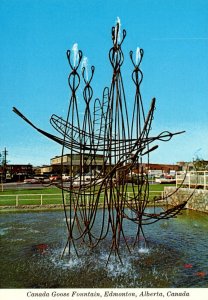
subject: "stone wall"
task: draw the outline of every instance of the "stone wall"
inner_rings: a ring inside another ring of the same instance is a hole
[[[195,189],[181,188],[176,192],[175,193],[173,192],[177,189],[174,187],[165,187],[164,190],[164,194],[169,197],[168,198],[168,202],[170,205],[174,205],[179,204],[188,199],[189,199],[187,205],[185,206],[186,208],[194,210],[203,212],[208,213],[208,190],[199,189],[193,190]]]

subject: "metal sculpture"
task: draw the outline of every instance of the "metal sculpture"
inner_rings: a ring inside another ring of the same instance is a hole
[[[110,236],[110,249],[107,263],[113,253],[122,262],[120,255],[121,240],[130,252],[132,246],[139,245],[141,237],[145,240],[143,225],[151,224],[160,220],[172,218],[183,209],[187,201],[173,207],[164,207],[160,213],[155,213],[154,208],[152,214],[146,211],[147,206],[151,200],[153,207],[159,199],[149,200],[149,189],[148,176],[143,167],[143,157],[149,162],[149,152],[156,150],[158,146],[152,144],[157,141],[168,141],[174,136],[183,132],[172,133],[166,130],[155,136],[150,135],[156,100],[152,99],[148,113],[145,114],[140,88],[143,77],[140,67],[144,53],[142,49],[137,48],[135,61],[131,50],[130,59],[133,65],[132,79],[135,86],[135,95],[132,114],[128,110],[121,70],[124,60],[122,49],[123,42],[127,33],[123,29],[121,38],[120,23],[118,22],[112,29],[112,47],[109,52],[109,58],[112,69],[111,87],[104,88],[102,99],[93,99],[92,82],[95,68],[91,67],[89,78],[85,64],[82,68],[81,76],[79,72],[81,63],[85,59],[75,43],[73,51],[67,50],[67,57],[71,71],[68,78],[68,82],[71,92],[71,96],[66,119],[53,114],[49,122],[62,137],[53,135],[38,128],[14,107],[13,111],[42,134],[62,145],[62,165],[64,165],[63,159],[66,148],[71,158],[69,166],[70,181],[66,182],[61,181],[57,185],[62,191],[65,216],[68,233],[67,241],[63,254],[68,247],[70,255],[73,246],[78,256],[77,246],[78,242],[84,243],[91,248],[95,248],[101,241]],[[135,223],[137,228],[135,234],[134,241],[130,243],[125,234],[124,220]],[[85,109],[83,118],[80,117],[77,99],[77,92],[79,88],[81,79],[84,81],[83,98]],[[79,160],[79,168],[74,172],[74,159]],[[97,223],[97,214],[99,208],[102,212],[102,217]],[[97,160],[102,160],[102,167],[98,170]],[[139,170],[139,176],[134,176],[134,169]],[[130,188],[132,192],[132,196],[127,195]],[[65,198],[66,192],[68,196],[67,202]]]

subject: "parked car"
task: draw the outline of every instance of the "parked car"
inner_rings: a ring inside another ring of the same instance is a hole
[[[51,175],[49,178],[50,182],[55,182],[61,180],[61,179],[60,175]]]
[[[27,183],[29,184],[30,182],[30,184],[39,183],[39,180],[34,178],[28,178],[24,180],[24,183],[28,184]]]
[[[42,183],[46,183],[44,184],[49,183],[50,183],[50,179],[48,178],[44,178],[41,182]]]
[[[38,180],[40,184],[41,183],[50,183],[50,181],[48,177],[44,176],[34,176],[34,179]]]
[[[71,177],[70,176],[66,174],[62,174],[62,180],[65,181],[70,181]]]
[[[161,175],[160,178],[156,178],[155,181],[157,183],[163,184],[167,183],[171,183],[175,184],[176,182],[176,178],[175,180],[174,176],[168,175]]]

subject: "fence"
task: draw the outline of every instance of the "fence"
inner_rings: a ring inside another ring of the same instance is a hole
[[[26,205],[36,205],[40,206],[47,205],[53,205],[51,204],[58,205],[63,205],[62,194],[58,193],[60,194],[28,194],[4,195],[0,195],[0,206],[13,206],[20,207]],[[161,200],[163,196],[163,192],[159,191],[150,191],[150,199],[153,199],[154,197],[161,198]],[[65,192],[64,196],[64,200],[65,204],[69,203],[69,194]],[[133,193],[131,192],[127,192],[127,200],[131,200],[131,197],[133,197]],[[86,203],[88,204],[90,200],[90,196],[86,194],[87,200],[86,198]],[[101,195],[100,199],[102,202],[103,198],[103,195]]]
[[[26,205],[38,205],[57,204],[62,204],[62,195],[60,194],[18,194],[14,195],[0,195],[0,203],[1,207],[3,205],[19,206]]]
[[[208,187],[208,171],[192,171],[187,173],[177,172],[176,175],[176,187],[183,186],[183,187],[194,188],[200,188],[207,189]]]

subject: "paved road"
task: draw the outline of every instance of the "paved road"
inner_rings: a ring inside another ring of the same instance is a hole
[[[48,184],[43,184],[45,185],[41,184],[37,183],[38,184],[32,184],[28,183],[26,184],[22,182],[15,182],[13,183],[4,183],[3,186],[3,190],[9,190],[16,189],[14,190],[23,189],[41,189],[45,187],[48,187]],[[0,191],[2,191],[2,184],[0,184]],[[52,187],[54,186],[49,186]]]

